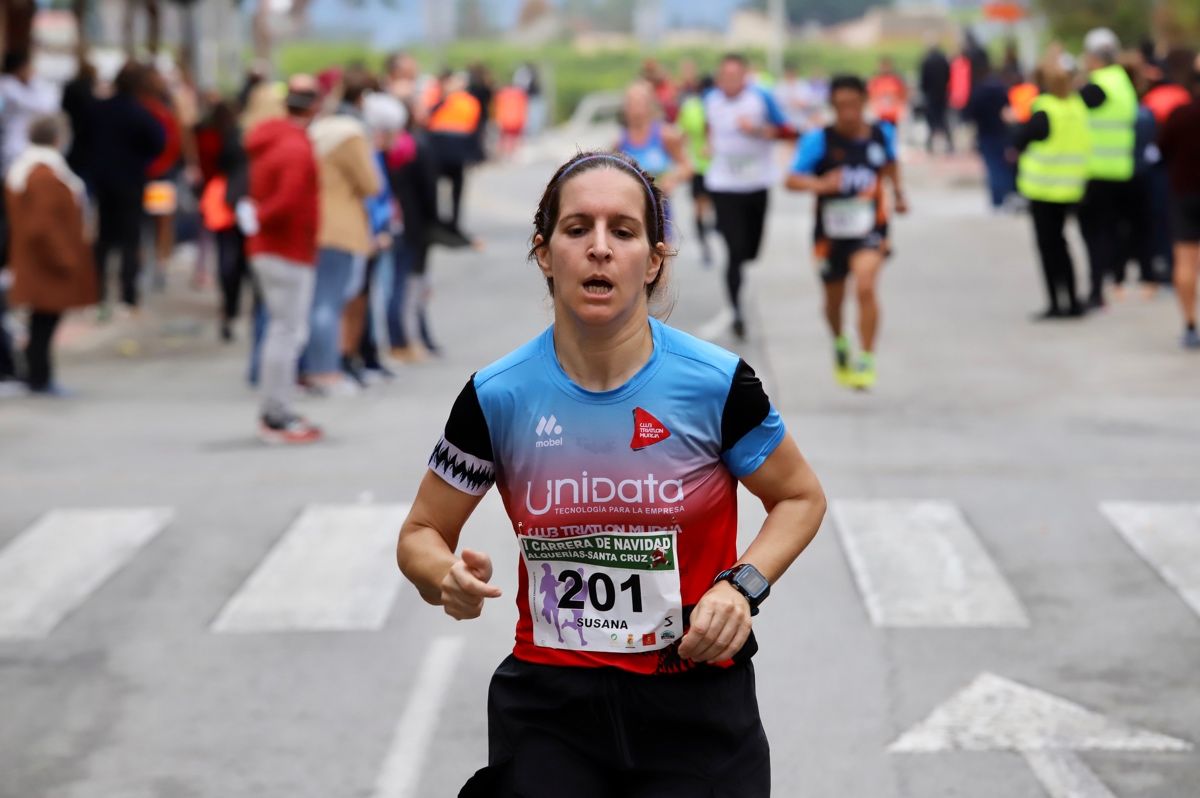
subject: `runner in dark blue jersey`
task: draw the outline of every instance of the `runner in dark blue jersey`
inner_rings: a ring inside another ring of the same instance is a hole
[[[887,204],[883,182],[891,181],[897,213],[907,212],[898,163],[895,130],[888,122],[869,124],[864,116],[867,94],[865,83],[856,76],[838,76],[831,82],[830,99],[836,116],[833,125],[806,134],[799,143],[793,167],[785,183],[789,189],[817,194],[814,251],[824,285],[826,317],[835,341],[835,372],[839,383],[865,391],[875,384],[875,345],[880,315],[876,288],[879,270],[889,252]],[[852,359],[849,339],[843,333],[842,309],[848,277],[853,276],[858,304],[861,354]]]

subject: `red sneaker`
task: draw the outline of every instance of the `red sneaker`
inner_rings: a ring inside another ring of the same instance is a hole
[[[298,416],[292,416],[282,421],[272,421],[266,418],[260,419],[259,432],[259,439],[269,444],[286,444],[290,445],[315,443],[323,437],[321,429]]]

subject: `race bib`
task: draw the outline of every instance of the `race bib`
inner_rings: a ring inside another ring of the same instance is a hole
[[[682,636],[682,610],[675,530],[658,532],[613,534],[602,532],[561,539],[551,539],[523,536],[519,539],[528,573],[530,611],[535,645],[550,648],[607,653],[634,653],[665,648]]]
[[[874,229],[876,222],[875,202],[869,198],[853,197],[825,200],[822,212],[822,222],[825,235],[831,239],[853,239],[864,238]]]
[[[760,167],[761,161],[756,155],[729,155],[726,160],[729,171],[735,177],[742,178],[752,174],[754,170]]]

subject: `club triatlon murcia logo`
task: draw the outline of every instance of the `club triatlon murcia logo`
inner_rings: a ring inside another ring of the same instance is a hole
[[[634,427],[632,440],[630,445],[633,450],[639,450],[667,439],[671,433],[660,421],[644,409],[639,407],[634,409]]]

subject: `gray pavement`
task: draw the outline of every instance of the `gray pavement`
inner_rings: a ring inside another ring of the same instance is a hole
[[[1042,293],[1027,219],[985,215],[983,193],[962,165],[925,164],[912,168],[912,214],[895,225],[897,252],[884,273],[880,385],[870,394],[849,393],[834,383],[808,241],[811,207],[806,198],[775,193],[764,257],[750,275],[751,339],[743,347],[834,502],[938,500],[956,507],[979,551],[1019,601],[1026,623],[899,627],[878,624],[867,600],[891,601],[892,590],[932,591],[931,583],[905,584],[903,564],[915,556],[888,506],[874,561],[897,564],[895,574],[864,571],[848,558],[834,517],[774,592],[759,619],[758,687],[773,752],[775,795],[821,798],[1034,798],[1040,796],[1191,798],[1200,794],[1200,733],[1200,609],[1186,603],[1200,553],[1199,359],[1178,349],[1174,298],[1131,299],[1081,323],[1032,324]],[[468,226],[488,242],[486,253],[435,254],[433,323],[445,357],[401,370],[398,380],[349,399],[307,401],[304,409],[330,432],[328,442],[303,450],[266,449],[254,441],[254,395],[244,382],[244,344],[221,347],[207,309],[217,304],[178,285],[145,320],[96,334],[83,323],[60,363],[61,379],[80,394],[66,401],[0,401],[0,558],[43,514],[59,508],[165,507],[173,517],[42,637],[0,637],[0,795],[4,798],[342,798],[452,795],[486,756],[484,705],[489,674],[511,645],[516,548],[493,496],[468,526],[464,539],[492,554],[505,594],[477,621],[455,624],[402,585],[383,622],[362,628],[224,633],[209,627],[310,505],[389,505],[410,500],[454,396],[473,371],[531,337],[549,321],[549,304],[535,268],[524,260],[530,215],[553,164],[536,159],[478,172],[469,185]],[[674,325],[723,337],[720,268],[703,269],[681,196],[682,255],[674,267]],[[1160,532],[1176,536],[1174,563],[1140,557],[1099,507],[1113,500],[1152,509],[1189,502]],[[915,551],[916,567],[966,562],[953,551]],[[925,749],[888,746],[928,719]],[[746,502],[740,532],[748,540],[763,512]],[[73,540],[61,535],[50,552],[70,561]],[[1135,729],[1159,733],[1179,743],[1158,744]],[[934,713],[958,694],[960,710]]]

